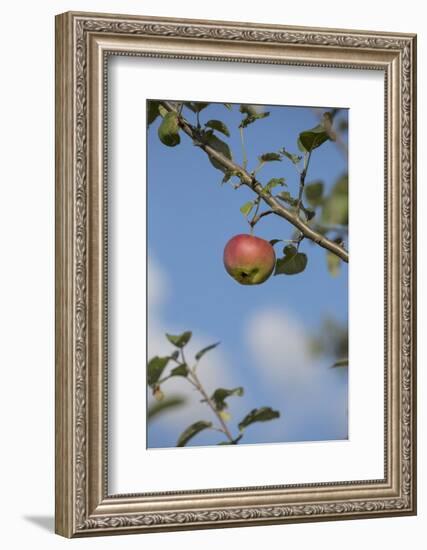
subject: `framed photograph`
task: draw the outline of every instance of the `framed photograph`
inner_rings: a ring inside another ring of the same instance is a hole
[[[416,514],[416,285],[415,182],[416,36],[407,34],[68,12],[56,17],[56,533],[69,537],[407,515]]]

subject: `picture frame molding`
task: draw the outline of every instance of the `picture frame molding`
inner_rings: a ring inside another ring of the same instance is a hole
[[[141,532],[406,515],[416,514],[416,56],[416,36],[411,34],[280,26],[261,24],[67,12],[56,17],[56,372],[55,403],[56,454],[55,529],[58,534],[71,537]],[[106,242],[106,124],[108,91],[105,65],[109,55],[128,55],[222,61],[381,70],[385,75],[385,209],[386,356],[385,375],[385,479],[378,480],[121,495],[108,495],[107,406],[106,267],[108,260]]]

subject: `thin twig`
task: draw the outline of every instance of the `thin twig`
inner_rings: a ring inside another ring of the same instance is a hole
[[[252,175],[255,176],[264,165],[266,163],[263,161],[259,161],[258,165],[256,167],[252,172]]]
[[[188,373],[187,380],[197,389],[213,412],[217,418],[222,428],[223,432],[232,443],[235,441],[227,426],[211,399],[206,392],[197,375],[194,368],[192,369],[188,368]],[[181,356],[183,364],[189,366],[186,360],[183,348],[181,348]]]
[[[261,203],[260,197],[257,197],[255,200],[255,205],[256,205],[254,214],[252,220],[248,220],[249,225],[250,227],[250,231],[251,235],[253,234],[253,230],[256,223],[256,222],[253,221],[256,219],[260,206],[260,201]]]
[[[241,143],[243,159],[242,160],[244,169],[248,168],[247,167],[247,155],[244,142],[244,133],[243,127],[240,127],[240,131]]]
[[[260,219],[264,217],[274,213],[272,210],[268,210],[256,215],[254,215],[254,216],[250,222],[251,227],[253,227],[257,224]]]
[[[189,377],[192,376],[192,382],[198,390],[203,397],[205,401],[217,418],[222,428],[223,433],[225,434],[231,443],[234,443],[234,439],[225,422],[221,416],[219,411],[216,408],[213,402],[204,389],[199,379],[194,370],[189,370]]]
[[[299,216],[300,209],[301,207],[304,189],[305,184],[305,180],[307,173],[311,156],[311,150],[305,157],[304,167],[300,173],[300,181],[298,198],[296,210],[297,216]]]

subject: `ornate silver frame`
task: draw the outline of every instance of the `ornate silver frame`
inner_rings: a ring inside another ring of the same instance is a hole
[[[291,27],[229,22],[186,20],[85,13],[66,13],[56,17],[56,429],[56,532],[66,537],[310,521],[407,515],[416,514],[416,295],[416,204],[415,183],[416,35]],[[361,68],[385,71],[386,252],[386,366],[385,479],[288,486],[123,495],[108,495],[106,474],[107,458],[106,448],[105,289],[104,283],[105,241],[104,195],[105,191],[105,60],[107,55],[132,55],[258,63],[291,64],[306,66]]]

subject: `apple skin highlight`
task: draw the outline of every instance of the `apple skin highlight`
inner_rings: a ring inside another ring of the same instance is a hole
[[[227,272],[239,283],[243,285],[254,285],[263,283],[269,278],[273,271],[276,263],[276,258],[273,246],[267,241],[261,238],[247,234],[240,234],[231,238],[227,243],[224,250],[224,265]]]

